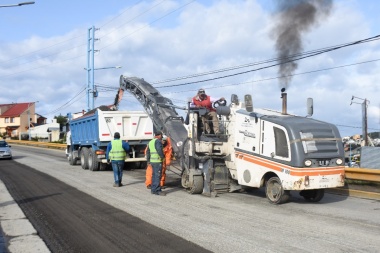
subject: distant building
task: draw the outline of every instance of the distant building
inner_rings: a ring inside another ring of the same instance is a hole
[[[35,113],[35,102],[28,102],[25,103],[0,104],[0,134],[4,136],[13,137],[18,137],[20,134],[28,131],[29,127],[33,127],[35,125],[39,122],[43,123],[47,119],[40,115]]]

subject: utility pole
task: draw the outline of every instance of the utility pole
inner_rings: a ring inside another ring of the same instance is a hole
[[[367,121],[368,123],[367,116],[367,108],[370,101],[365,98],[365,99],[360,98],[355,96],[352,96],[351,102],[350,105],[354,104],[353,103],[357,104],[361,104],[362,108],[362,133],[364,142],[364,146],[368,146],[368,126]],[[359,99],[363,101],[362,103],[358,103],[353,101],[355,99]]]
[[[86,67],[87,77],[86,79],[87,83],[87,111],[93,110],[94,106],[94,98],[95,94],[94,75],[94,54],[96,50],[94,48],[95,40],[95,30],[96,30],[94,26],[88,28],[87,49],[87,69]]]

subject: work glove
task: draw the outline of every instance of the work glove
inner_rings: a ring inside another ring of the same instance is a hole
[[[111,160],[109,159],[107,159],[107,164],[110,164]]]

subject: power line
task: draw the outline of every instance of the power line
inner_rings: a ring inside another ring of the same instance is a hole
[[[16,60],[20,58],[21,58],[32,55],[38,52],[43,51],[56,46],[59,45],[67,43],[75,39],[79,38],[83,38],[83,41],[85,41],[85,35],[79,35],[81,36],[76,36],[60,42],[53,44],[37,50],[21,55],[18,56],[8,60],[2,61],[1,60],[0,64],[5,63]],[[123,14],[127,11],[133,7],[131,6],[124,11],[118,15],[112,18],[101,26],[99,27],[103,27],[108,24],[115,19]],[[82,46],[87,44],[85,43],[78,46],[71,48],[65,51],[68,51],[72,49]],[[142,0],[138,0],[134,5],[138,4],[138,3],[142,2]],[[53,55],[51,55],[44,57],[38,59],[42,59]],[[55,55],[57,54],[52,54]]]
[[[82,89],[72,98],[64,104],[61,106],[47,113],[47,115],[53,114],[60,111],[61,110],[72,104],[82,98],[84,96],[80,97],[78,96],[81,95],[86,89],[86,85],[84,85]]]
[[[104,49],[104,48],[108,47],[113,44],[141,30],[158,21],[181,9],[195,1],[196,0],[193,0],[189,2],[172,11],[171,11],[164,15],[145,25],[122,37],[112,42],[107,45],[106,45],[99,49],[100,50]]]
[[[372,37],[338,46],[323,50],[318,50],[315,52],[309,53],[304,56],[298,57],[290,57],[285,59],[281,59],[281,62],[274,64],[266,66],[251,70],[241,72],[222,76],[218,77],[201,80],[190,82],[180,84],[176,84],[163,86],[158,86],[161,88],[174,87],[192,84],[199,83],[216,80],[230,77],[244,74],[261,70],[288,63],[311,57],[321,54],[339,49],[350,46],[363,43],[377,39],[379,39],[380,35],[379,35]]]
[[[85,56],[85,54],[82,55],[81,55],[74,57],[70,58],[60,61],[37,67],[21,71],[6,75],[2,76],[0,76],[0,79],[11,76],[26,72],[42,68],[48,67],[52,65],[53,65],[67,61],[68,61],[79,58]]]
[[[166,14],[157,19],[150,23],[146,26],[142,27],[127,35],[99,49],[98,51],[107,47],[118,41],[127,37],[134,33],[147,27],[147,26],[160,20],[167,16],[184,7],[195,1],[196,0],[193,0]],[[30,71],[46,67],[69,60],[72,60],[83,56],[87,54],[84,54],[77,57],[75,57],[61,61],[38,67],[25,70],[6,75],[2,76],[0,76],[0,79],[6,77],[11,76]],[[34,51],[30,53],[23,55],[24,56],[32,54],[36,52],[41,51],[46,49],[72,40],[81,36],[78,36],[53,45],[39,50]],[[55,55],[62,53],[63,52],[58,52],[60,53],[53,54],[48,56],[42,57],[38,59],[24,63],[21,64],[24,64],[29,63]],[[65,51],[68,51],[74,49],[78,47],[86,45],[86,43],[85,43],[69,49]],[[23,57],[21,56],[16,57],[16,58],[8,60],[9,61],[11,61]],[[156,4],[156,5],[149,9],[147,10],[149,10],[157,6],[159,4]],[[138,17],[142,15],[140,14],[135,17]],[[100,38],[102,38],[109,34],[107,34],[102,37]],[[146,11],[141,14],[147,13],[146,12],[148,11]],[[161,3],[164,1],[160,2]],[[122,14],[118,15],[119,16]]]
[[[129,20],[125,23],[117,27],[112,29],[112,30],[101,37],[98,39],[100,39],[110,34],[124,26],[134,20],[146,13],[155,8],[166,0],[164,0],[162,1],[148,9],[141,13]]]
[[[11,59],[0,62],[0,64],[2,63],[6,63],[11,61],[16,60],[23,57],[35,54],[37,52],[39,52],[58,45],[61,44],[63,44],[80,37],[82,36],[77,36],[72,38],[71,38],[55,44],[39,49],[22,55],[16,57]],[[44,56],[43,58],[45,58]]]
[[[134,6],[137,4],[140,4],[138,3],[142,2],[142,0],[139,0],[124,11],[112,18],[108,21],[102,25],[98,27],[101,28],[110,23],[117,18],[122,15],[129,10]]]
[[[175,81],[192,78],[207,75],[223,72],[228,71],[254,66],[263,64],[282,60],[287,59],[291,59],[298,56],[306,55],[319,52],[325,50],[348,44],[349,43],[342,43],[344,44],[340,44],[323,48],[302,52],[297,54],[291,55],[285,58],[275,58],[267,60],[251,63],[235,66],[204,72],[200,73],[192,74],[185,76],[180,77],[176,77],[164,80],[151,82],[153,84],[157,84],[170,82]],[[369,39],[365,42],[371,42],[379,39],[380,38],[377,38],[373,39]]]

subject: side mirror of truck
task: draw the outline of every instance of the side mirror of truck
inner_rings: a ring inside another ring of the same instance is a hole
[[[244,97],[245,105],[246,109],[248,112],[252,112],[253,110],[252,98],[251,95],[247,94]]]
[[[308,98],[307,101],[307,115],[308,113],[307,117],[311,117],[313,114],[313,100],[312,98]]]
[[[232,94],[231,97],[231,103],[238,105],[239,105],[239,100],[237,95],[236,94]]]

